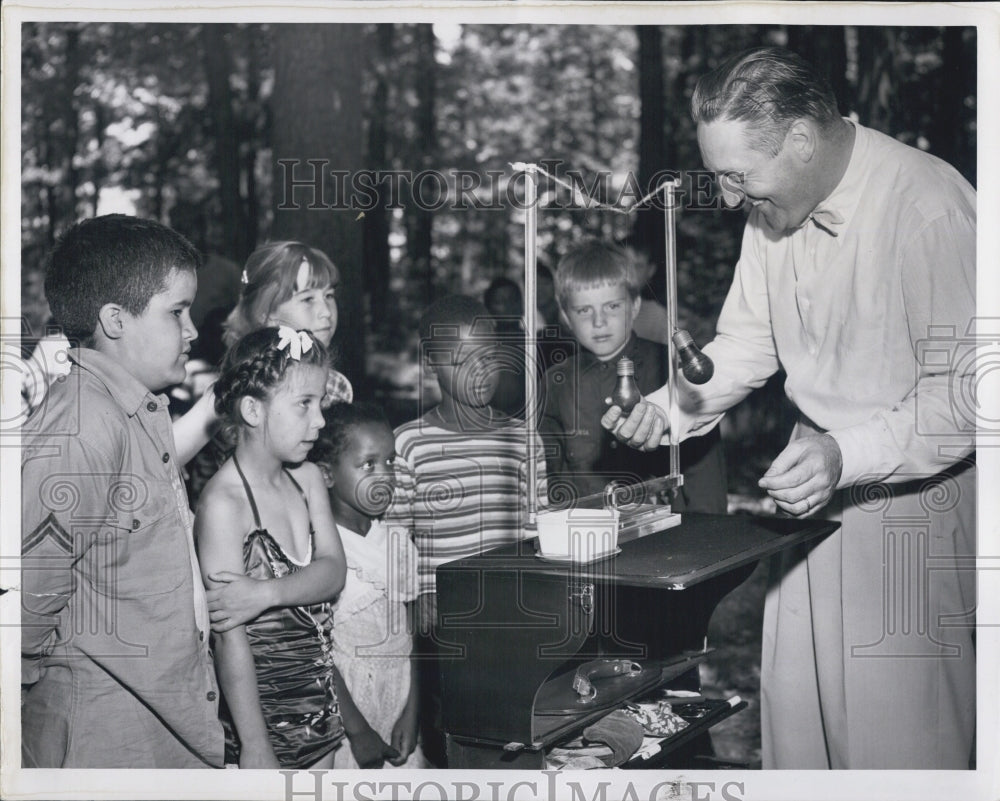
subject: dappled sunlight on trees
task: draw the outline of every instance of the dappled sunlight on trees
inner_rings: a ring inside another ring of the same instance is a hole
[[[631,205],[660,171],[694,172],[702,167],[687,106],[697,77],[737,50],[761,44],[788,44],[827,71],[846,115],[950,161],[973,183],[976,170],[976,33],[975,28],[739,25],[634,27],[574,25],[347,25],[50,23],[30,22],[22,29],[22,249],[25,268],[37,267],[58,233],[77,218],[120,209],[171,223],[172,212],[182,208],[199,218],[199,247],[237,262],[268,238],[296,236],[328,251],[342,272],[340,345],[345,370],[364,392],[366,353],[398,359],[397,375],[413,376],[416,319],[429,298],[448,291],[479,295],[496,276],[521,277],[523,212],[510,202],[521,195],[512,162],[537,162],[604,205]],[[738,251],[744,215],[717,207],[709,181],[697,210],[690,181],[685,184],[687,207],[678,215],[678,287],[681,322],[702,342],[711,337]],[[626,214],[573,207],[569,190],[542,179],[538,239],[541,259],[553,264],[567,246],[584,233],[615,238],[662,260],[662,215],[656,210]],[[299,209],[280,209],[285,195],[278,159],[315,160],[322,170],[379,171],[362,198],[349,185],[327,181],[322,202],[311,205],[301,186]],[[782,393],[779,382],[731,416],[734,438],[774,431]],[[661,299],[665,287],[657,271],[649,294]],[[369,383],[368,392],[391,390],[380,378]],[[425,174],[418,193],[405,176]]]

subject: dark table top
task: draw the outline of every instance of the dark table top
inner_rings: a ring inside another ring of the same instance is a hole
[[[536,540],[531,539],[489,551],[481,555],[445,564],[439,570],[476,569],[528,571],[538,575],[589,575],[603,579],[611,578],[620,585],[657,587],[674,590],[682,590],[694,584],[806,541],[831,533],[839,527],[838,523],[823,520],[733,515],[711,515],[685,512],[680,524],[621,544],[619,554],[588,564],[558,562],[540,558],[535,552]]]

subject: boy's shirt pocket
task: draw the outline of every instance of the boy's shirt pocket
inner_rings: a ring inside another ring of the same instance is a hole
[[[70,509],[53,509],[49,518],[65,530],[66,554],[57,561],[66,566],[58,571],[54,556],[35,550],[30,554],[37,570],[52,568],[49,582],[44,572],[37,575],[38,591],[46,592],[61,586],[62,603],[53,607],[34,637],[42,642],[29,647],[28,652],[46,656],[58,663],[68,660],[75,670],[82,667],[76,654],[83,654],[104,665],[116,664],[113,673],[126,668],[121,657],[140,657],[139,662],[149,665],[157,628],[162,624],[185,628],[183,620],[192,620],[192,576],[185,523],[180,517],[170,481],[146,478],[138,481],[128,474],[91,473],[87,475],[92,496],[77,496]],[[77,480],[72,486],[82,489],[84,485]],[[134,677],[127,683],[137,687]]]
[[[96,591],[113,598],[136,599],[172,592],[185,583],[185,578],[191,573],[188,552],[184,538],[184,522],[179,519],[175,503],[168,497],[153,500],[133,512],[119,515],[115,522],[102,530],[88,553],[87,577]]]

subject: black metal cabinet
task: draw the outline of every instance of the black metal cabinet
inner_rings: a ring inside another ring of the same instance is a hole
[[[533,769],[544,767],[544,749],[575,734],[614,708],[684,673],[706,657],[705,640],[709,619],[721,599],[748,577],[760,558],[829,534],[838,525],[827,521],[684,514],[681,524],[622,544],[618,554],[590,564],[556,563],[537,557],[533,539],[439,566],[437,576],[443,728],[447,738],[449,768],[502,767]],[[573,687],[578,670],[599,658],[633,660],[642,670],[592,681],[593,697],[582,697]],[[726,716],[715,714],[713,723]]]

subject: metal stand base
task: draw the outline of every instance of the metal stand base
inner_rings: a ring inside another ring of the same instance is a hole
[[[628,515],[623,514],[620,520],[618,539],[619,543],[632,540],[679,525],[682,521],[681,513],[672,512],[669,506],[644,505],[638,508],[635,512]]]

